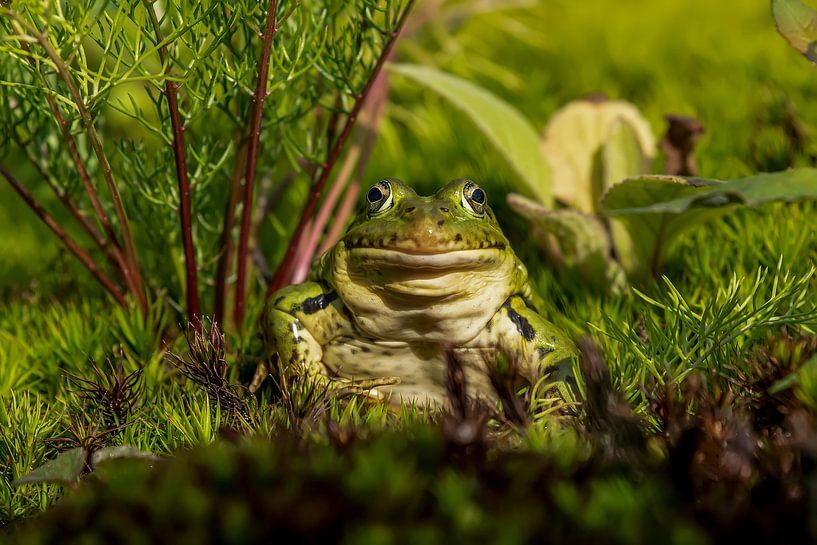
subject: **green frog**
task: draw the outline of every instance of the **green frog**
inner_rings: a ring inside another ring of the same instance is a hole
[[[575,347],[565,335],[540,315],[533,303],[527,271],[512,249],[487,201],[486,192],[471,180],[455,180],[431,196],[420,196],[407,184],[389,177],[369,188],[365,204],[338,243],[316,261],[309,281],[274,292],[266,309],[265,332],[272,352],[277,352],[283,363],[344,383],[382,380],[382,384],[367,393],[396,402],[438,406],[447,398],[447,360],[452,354],[462,367],[469,396],[497,400],[491,377],[496,365],[515,365],[519,375],[532,384],[543,378],[565,398],[568,393]],[[269,371],[265,364],[260,365],[250,389],[255,391]]]

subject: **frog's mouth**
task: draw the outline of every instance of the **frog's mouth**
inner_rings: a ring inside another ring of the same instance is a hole
[[[350,257],[353,264],[361,268],[383,268],[440,271],[457,270],[471,270],[492,267],[501,259],[504,245],[497,245],[492,247],[471,249],[447,250],[441,249],[436,251],[432,250],[421,251],[415,250],[376,248],[355,248],[350,251]]]

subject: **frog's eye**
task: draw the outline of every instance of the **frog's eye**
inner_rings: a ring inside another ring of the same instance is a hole
[[[393,203],[393,197],[390,184],[384,180],[371,187],[366,196],[370,216],[375,216],[389,209]]]
[[[484,215],[484,211],[487,201],[487,196],[483,190],[473,182],[467,182],[463,188],[462,195],[462,204],[464,208],[473,214],[481,217]]]

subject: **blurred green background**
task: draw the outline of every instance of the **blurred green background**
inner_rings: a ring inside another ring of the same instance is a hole
[[[432,65],[471,79],[512,103],[541,131],[550,116],[568,101],[597,92],[635,103],[647,116],[657,137],[664,132],[666,112],[695,116],[705,124],[706,134],[696,149],[701,176],[726,179],[760,171],[780,170],[793,165],[813,164],[817,155],[813,126],[817,119],[817,73],[776,34],[767,1],[729,3],[695,0],[670,2],[591,0],[586,1],[550,0],[538,2],[507,2],[497,11],[498,2],[446,2],[445,18],[436,17],[438,1],[420,2],[414,17],[425,22],[401,40],[396,59]],[[508,170],[462,114],[398,76],[392,76],[393,94],[366,177],[398,176],[428,192],[454,177],[472,177],[494,191],[492,202],[502,210],[505,190],[511,189]],[[77,281],[89,290],[97,290],[49,232],[4,183],[0,187],[0,293],[40,293],[57,289],[57,294],[71,292]],[[10,157],[11,168],[59,218],[68,219],[20,158]],[[113,115],[101,127],[109,139],[123,132]],[[507,226],[516,222],[500,211],[500,217]],[[289,218],[275,218],[286,225]]]

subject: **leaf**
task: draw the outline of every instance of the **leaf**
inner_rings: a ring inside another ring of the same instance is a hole
[[[614,242],[621,258],[622,264],[629,275],[637,278],[648,274],[659,275],[672,244],[685,230],[723,215],[736,205],[756,206],[773,201],[787,202],[817,198],[817,169],[803,168],[774,173],[762,174],[726,182],[704,179],[667,176],[641,176],[628,179],[610,189],[601,202],[603,212],[621,222],[623,229],[613,231]]]
[[[619,216],[627,214],[647,214],[668,212],[678,214],[697,207],[714,207],[732,204],[740,204],[752,207],[775,201],[792,202],[817,198],[817,168],[799,168],[773,173],[764,173],[727,182],[709,179],[662,176],[644,176],[632,178],[626,181],[639,180],[648,181],[652,180],[680,182],[699,187],[704,186],[703,190],[684,195],[657,194],[652,202],[635,206],[626,205],[627,201],[621,200],[614,187],[604,198],[604,212],[611,216]]]
[[[507,162],[521,180],[525,183],[531,194],[545,206],[552,207],[552,188],[550,168],[541,152],[537,134],[526,118],[509,104],[488,91],[471,82],[427,66],[393,63],[388,66],[390,71],[407,77],[439,95],[467,115]]]
[[[77,447],[70,450],[60,453],[53,459],[48,461],[24,476],[12,482],[11,485],[15,487],[30,483],[49,483],[70,484],[76,482],[84,468],[87,456],[87,451],[82,447]]]
[[[813,376],[817,370],[817,355],[815,355],[802,364],[799,369],[774,383],[768,390],[769,393],[773,395],[798,385],[801,383],[801,376],[809,374]]]
[[[132,469],[145,466],[152,467],[152,463],[157,461],[161,458],[153,453],[142,451],[131,445],[122,445],[118,446],[108,447],[97,450],[92,456],[92,466],[96,477],[106,482],[111,482],[127,478]]]
[[[656,276],[661,273],[668,248],[686,228],[726,213],[726,209],[704,209],[695,214],[688,213],[682,216],[669,213],[637,214],[619,214],[619,210],[626,206],[632,210],[647,207],[662,200],[694,195],[706,190],[684,178],[663,176],[644,176],[628,179],[610,189],[601,202],[603,212],[611,216],[615,216],[611,230],[619,261],[630,278],[636,280],[643,279],[651,275]]]
[[[627,178],[648,172],[653,157],[645,155],[637,130],[630,122],[623,118],[618,118],[611,123],[606,140],[603,143],[600,153],[602,164],[600,185],[596,198],[597,202],[607,190]]]
[[[92,465],[95,469],[99,464],[103,464],[109,461],[119,459],[138,459],[155,461],[161,459],[156,455],[149,452],[142,451],[137,447],[130,445],[121,445],[102,448],[94,452],[92,456]]]
[[[553,183],[555,196],[577,210],[587,213],[597,213],[599,199],[610,186],[626,177],[647,172],[655,154],[655,141],[648,123],[633,104],[622,101],[595,101],[582,100],[569,103],[555,114],[545,130],[542,149],[553,170]]]
[[[604,225],[596,216],[569,209],[551,210],[534,201],[513,193],[507,196],[508,204],[518,213],[536,225],[544,232],[555,236],[562,250],[566,253],[584,280],[602,289],[612,288],[616,290],[623,288],[623,280],[619,266],[611,257],[611,247],[608,235]]]
[[[817,11],[797,0],[772,0],[772,10],[778,32],[784,37],[791,46],[802,54],[813,63],[817,65]]]

